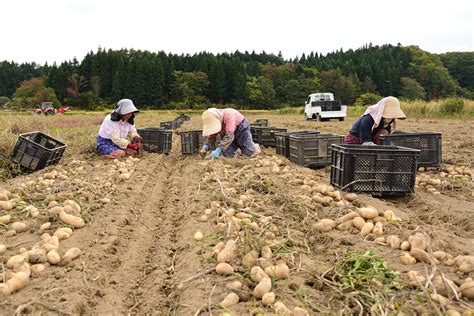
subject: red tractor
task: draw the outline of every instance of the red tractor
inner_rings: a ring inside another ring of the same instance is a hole
[[[34,109],[34,113],[39,115],[42,114],[49,116],[53,115],[57,113],[62,113],[66,112],[70,110],[70,107],[62,107],[56,110],[53,105],[52,102],[42,102]]]

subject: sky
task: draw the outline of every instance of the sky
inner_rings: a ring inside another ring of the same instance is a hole
[[[192,54],[204,51],[214,53],[254,51],[278,54],[280,50],[284,58],[289,59],[312,51],[325,54],[336,50],[357,49],[369,43],[376,45],[390,44],[415,45],[428,52],[439,53],[458,51],[474,51],[474,0],[427,1],[407,0],[388,1],[362,0],[345,1],[341,0],[272,0],[154,0],[0,0],[0,61],[33,62],[41,64],[66,61],[76,57],[80,62],[86,54],[99,48],[145,50],[181,54]]]

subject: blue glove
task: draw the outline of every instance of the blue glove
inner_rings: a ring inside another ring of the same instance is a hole
[[[212,160],[217,158],[221,155],[222,151],[221,147],[217,147],[214,151],[211,152],[211,155],[209,159]]]
[[[210,150],[210,146],[208,144],[204,144],[201,150],[202,152],[206,152]]]

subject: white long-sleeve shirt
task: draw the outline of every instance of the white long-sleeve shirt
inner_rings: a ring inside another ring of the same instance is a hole
[[[99,136],[106,139],[111,139],[114,144],[123,149],[125,149],[129,143],[129,140],[126,138],[132,138],[136,136],[139,136],[136,129],[134,125],[122,120],[118,121],[111,121],[111,116],[109,113],[106,117],[102,123],[99,130]]]

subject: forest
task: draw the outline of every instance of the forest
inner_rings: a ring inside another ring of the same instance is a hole
[[[65,105],[87,110],[102,109],[122,98],[129,98],[142,108],[157,109],[169,109],[204,108],[210,105],[257,109],[272,109],[290,106],[301,106],[309,93],[318,92],[331,92],[346,105],[369,104],[382,96],[392,95],[407,100],[431,100],[456,96],[470,99],[474,98],[474,52],[456,52],[441,54],[432,54],[415,46],[389,45],[375,46],[368,44],[356,50],[336,51],[325,55],[314,52],[286,60],[280,55],[251,52],[239,52],[215,54],[204,52],[193,54],[176,54],[135,50],[115,50],[99,48],[96,52],[91,51],[80,61],[76,58],[56,64],[17,63],[13,61],[0,61],[0,105],[18,109],[29,109],[44,101],[54,102],[55,106]]]

